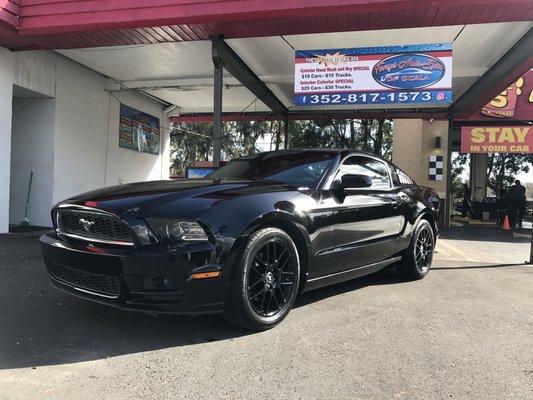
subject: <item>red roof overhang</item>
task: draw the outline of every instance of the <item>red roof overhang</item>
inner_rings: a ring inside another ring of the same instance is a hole
[[[0,24],[8,24],[18,31],[16,35],[0,33],[0,45],[13,49],[32,46],[42,48],[69,48],[156,43],[208,39],[210,35],[221,34],[228,38],[236,38],[315,33],[403,28],[533,20],[533,8],[530,0],[509,0],[504,2],[493,0],[288,0],[278,1],[248,0],[118,0],[0,0]]]

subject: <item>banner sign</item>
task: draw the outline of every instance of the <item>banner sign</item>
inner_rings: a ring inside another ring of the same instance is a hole
[[[160,142],[160,124],[159,119],[155,117],[125,105],[121,104],[120,109],[119,147],[152,154],[159,154]]]
[[[310,50],[299,50],[295,52],[295,88],[294,103],[300,106],[327,105],[446,103],[450,103],[452,99],[452,43],[439,44],[342,49]]]
[[[482,115],[494,118],[510,118],[522,120],[533,120],[533,69],[530,69],[522,76],[515,81],[506,89],[484,106],[480,111]]]
[[[479,127],[465,126],[461,127],[461,153],[533,153],[533,125],[527,125],[523,126],[493,126]]]

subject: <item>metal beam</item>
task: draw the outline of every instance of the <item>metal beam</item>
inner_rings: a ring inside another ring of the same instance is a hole
[[[214,61],[216,60],[230,73],[261,101],[275,113],[285,114],[288,110],[285,106],[266,85],[244,62],[235,52],[223,39],[222,35],[214,35],[212,38],[212,56]]]
[[[533,28],[530,28],[489,70],[476,81],[474,85],[459,97],[449,108],[449,115],[454,118],[468,116],[477,111],[517,79],[530,68],[533,67]]]
[[[446,155],[446,173],[445,196],[444,216],[443,223],[443,228],[450,228],[450,221],[452,206],[451,185],[452,187],[452,159],[451,161],[452,153],[453,129],[453,119],[449,117],[448,124],[447,144]]]
[[[212,75],[204,76],[174,78],[170,79],[151,79],[129,80],[123,80],[119,81],[111,78],[106,78],[105,84],[106,89],[111,90],[138,89],[155,90],[157,89],[162,90],[166,89],[175,90],[181,90],[185,91],[196,90],[213,89],[213,84]],[[259,78],[266,84],[284,85],[285,84],[292,85],[294,77],[291,75],[263,75]],[[236,87],[243,87],[242,83],[232,76],[226,75],[224,81],[224,86],[233,88]]]
[[[214,75],[214,103],[213,126],[213,161],[215,168],[220,165],[222,145],[222,113],[223,79],[223,66],[219,59],[214,56],[214,49],[213,51]]]

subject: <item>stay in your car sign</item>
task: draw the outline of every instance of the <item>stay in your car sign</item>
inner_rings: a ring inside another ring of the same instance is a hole
[[[294,103],[300,106],[327,105],[392,104],[435,103],[451,103],[452,69],[452,43],[416,45],[316,50],[296,50],[295,55],[295,87]]]

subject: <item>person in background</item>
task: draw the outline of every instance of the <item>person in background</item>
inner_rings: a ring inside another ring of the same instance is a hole
[[[521,226],[524,213],[524,209],[526,201],[526,188],[522,186],[520,180],[515,180],[515,184],[512,186],[510,188],[507,195],[509,215],[510,223],[512,227]]]
[[[463,193],[462,212],[462,216],[465,217],[472,217],[473,213],[470,202],[471,200],[471,191],[467,183],[463,184]]]
[[[507,203],[507,190],[502,188],[500,191],[500,195],[497,199],[497,203],[498,223],[503,224],[505,216],[507,213],[508,206]]]

